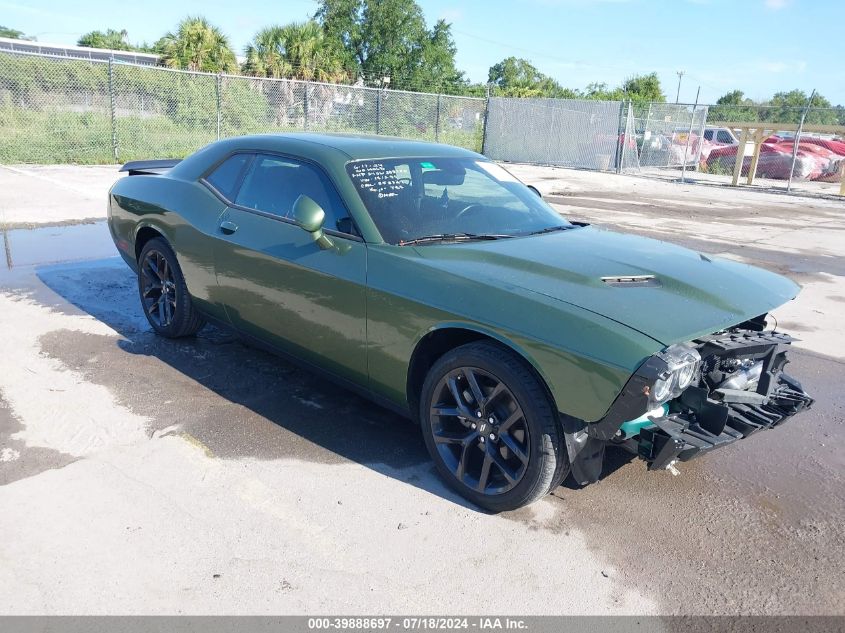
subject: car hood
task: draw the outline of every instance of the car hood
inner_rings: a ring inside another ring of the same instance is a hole
[[[588,310],[621,323],[644,334],[665,345],[688,340],[734,325],[765,313],[795,297],[800,287],[786,278],[752,266],[709,256],[665,242],[586,226],[543,235],[498,240],[418,246],[416,250],[427,264],[474,281],[538,294]],[[630,283],[624,278],[650,276]]]

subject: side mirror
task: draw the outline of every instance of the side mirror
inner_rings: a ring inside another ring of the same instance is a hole
[[[323,225],[325,218],[325,213],[318,203],[311,198],[305,195],[300,195],[294,203],[293,208],[294,220],[299,227],[308,232],[320,248],[325,250],[332,247],[333,243],[329,237],[324,234],[323,229]]]
[[[529,189],[535,193],[538,197],[542,198],[542,194],[540,193],[539,189],[532,185],[526,185],[528,189]]]

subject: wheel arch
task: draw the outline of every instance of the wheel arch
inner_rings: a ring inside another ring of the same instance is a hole
[[[137,261],[146,243],[155,238],[163,238],[170,246],[170,242],[161,228],[152,224],[144,223],[138,226],[135,233],[134,246],[135,260]]]
[[[408,367],[406,395],[412,419],[419,424],[420,393],[429,370],[439,358],[456,347],[478,341],[488,341],[509,350],[525,361],[542,386],[552,407],[556,412],[555,399],[551,390],[549,381],[537,363],[526,350],[512,341],[496,332],[474,325],[459,322],[455,323],[443,323],[433,327],[420,336],[415,344]]]

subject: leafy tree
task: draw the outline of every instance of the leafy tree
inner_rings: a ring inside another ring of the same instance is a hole
[[[313,21],[302,23],[293,23],[286,26],[270,26],[258,32],[246,49],[246,60],[242,68],[245,74],[263,77],[288,78],[333,82],[348,80],[350,74],[344,66],[344,56],[337,43],[327,37],[319,24]]]
[[[454,66],[455,48],[449,24],[441,20],[432,29],[428,29],[420,6],[414,0],[321,0],[315,16],[330,39],[340,43],[348,67],[355,67],[367,83],[379,82],[382,77],[390,77],[390,87],[401,89],[458,91],[464,79]]]
[[[227,38],[218,27],[211,25],[204,17],[187,17],[179,23],[175,32],[169,32],[154,45],[155,51],[160,54],[164,65],[175,68],[209,72],[235,72],[238,68],[236,58]]]
[[[419,55],[419,62],[414,64],[411,72],[410,85],[433,91],[455,94],[462,92],[466,84],[463,73],[457,69],[455,62],[456,46],[452,38],[450,25],[441,18],[431,30],[423,35]]]
[[[764,116],[763,120],[782,123],[798,123],[808,102],[808,95],[803,91],[798,89],[787,92],[779,92],[775,94],[767,105],[771,106],[763,110]],[[815,94],[812,99],[805,121],[810,124],[836,124],[838,119],[837,114],[827,99],[821,95]]]
[[[562,87],[554,80],[541,72],[527,60],[521,58],[509,57],[489,68],[488,80],[494,86],[496,95],[515,97],[540,97],[575,98],[579,95],[574,91]]]
[[[751,99],[745,97],[741,90],[734,90],[727,93],[718,99],[715,106],[709,109],[708,119],[718,122],[756,122],[759,118],[759,109]]]
[[[25,35],[22,31],[8,27],[0,25],[0,37],[23,40],[31,41],[35,41],[37,39],[33,36],[29,36]]]
[[[585,98],[590,99],[608,101],[617,101],[626,99],[626,96],[621,88],[610,89],[606,83],[595,82],[587,85],[584,96]]]
[[[92,31],[81,36],[77,42],[77,46],[115,50],[134,51],[139,50],[139,47],[134,46],[126,40],[128,34],[126,30],[121,30],[107,29],[105,32],[97,30]]]
[[[658,102],[662,103],[666,102],[666,98],[662,91],[659,79],[655,72],[645,75],[635,75],[626,79],[621,86],[621,90],[627,98],[635,102]]]

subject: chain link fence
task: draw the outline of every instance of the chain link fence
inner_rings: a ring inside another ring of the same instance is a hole
[[[183,157],[215,139],[245,134],[293,131],[355,132],[437,141],[483,152],[492,159],[672,177],[679,171],[696,171],[695,179],[736,184],[740,178],[770,188],[799,187],[845,193],[845,109],[742,105],[696,106],[677,104],[558,99],[496,98],[484,99],[322,83],[182,71],[105,59],[82,59],[0,50],[0,163],[113,163],[153,157]]]
[[[821,108],[749,105],[718,105],[712,107],[709,121],[704,133],[703,148],[700,159],[700,170],[707,179],[719,182],[738,182],[770,188],[787,188],[798,186],[803,190],[827,193],[845,192],[845,111],[841,108]]]
[[[591,169],[605,170],[616,169],[620,164],[620,140],[625,134],[625,104],[621,102],[556,99],[531,99],[490,97],[484,143],[484,154],[493,159]]]
[[[0,51],[0,163],[67,163],[102,164],[154,157],[182,157],[219,138],[254,133],[309,131],[372,133],[444,142],[479,151],[482,143],[485,99],[407,92],[357,86],[191,72],[103,60],[87,60]]]
[[[697,168],[707,116],[708,107],[680,104],[650,103],[642,107],[635,118],[634,123],[639,153],[639,168],[667,168],[686,167]]]

